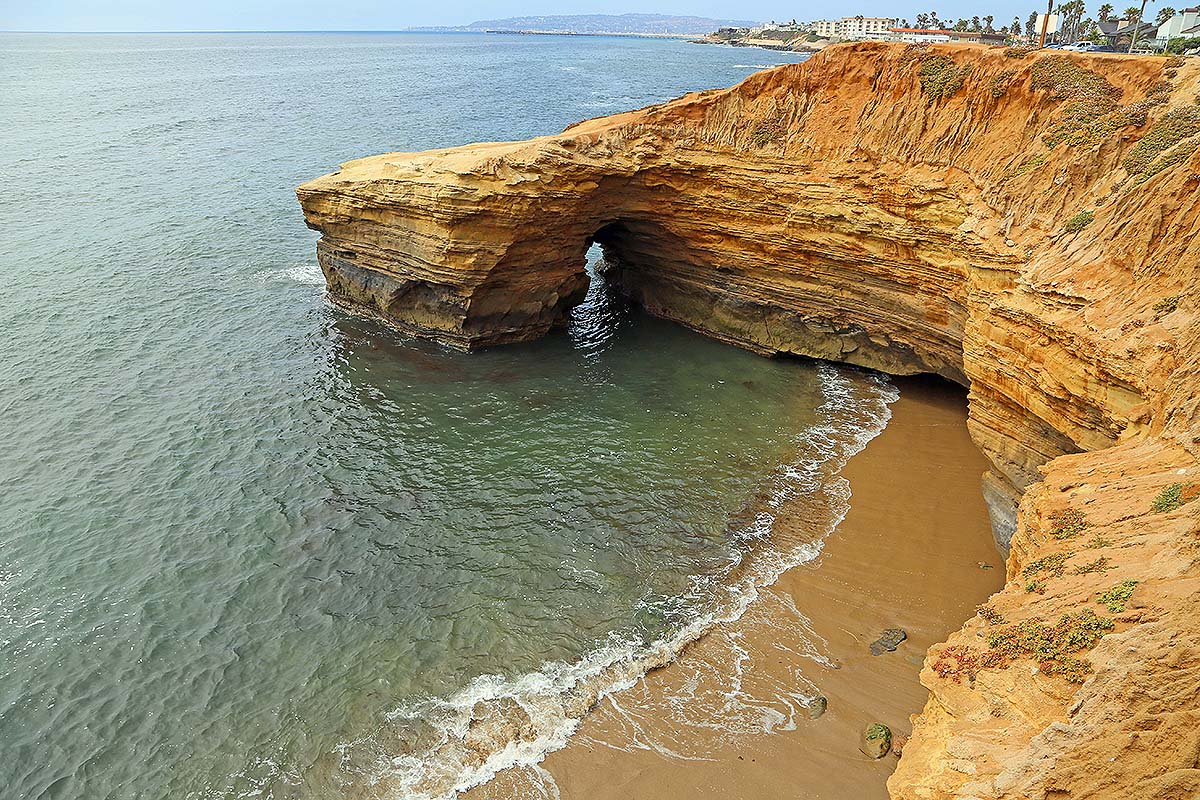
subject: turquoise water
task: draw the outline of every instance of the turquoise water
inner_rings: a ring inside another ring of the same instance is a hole
[[[595,696],[621,687],[719,618],[737,615],[756,584],[808,555],[840,514],[834,472],[885,419],[889,388],[864,374],[754,357],[629,310],[597,282],[567,331],[534,344],[465,355],[407,340],[330,308],[292,188],[354,156],[549,133],[573,121],[739,80],[757,67],[794,56],[645,40],[563,37],[293,34],[138,36],[0,35],[0,155],[7,190],[0,197],[0,313],[5,329],[0,398],[6,443],[0,450],[0,784],[5,798],[441,797],[562,744]],[[771,538],[772,510],[787,494],[811,496],[812,537],[800,544]]]

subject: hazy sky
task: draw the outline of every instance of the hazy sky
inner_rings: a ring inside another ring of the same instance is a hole
[[[943,19],[964,16],[994,14],[997,24],[1045,7],[1043,2],[1027,0],[952,0],[945,2],[906,0],[857,0],[848,4],[763,0],[429,0],[425,2],[368,0],[205,0],[182,2],[155,0],[0,0],[0,30],[112,31],[161,30],[391,30],[413,26],[463,24],[480,19],[546,14],[654,12],[755,20],[809,19],[855,13],[913,18],[918,11],[935,9]],[[1098,3],[1088,2],[1090,14]]]

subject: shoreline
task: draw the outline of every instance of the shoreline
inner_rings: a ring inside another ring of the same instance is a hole
[[[928,694],[917,680],[926,650],[973,614],[974,607],[1003,585],[1004,563],[993,542],[978,481],[986,463],[967,435],[965,398],[959,389],[929,379],[893,379],[901,391],[888,426],[841,470],[853,493],[850,511],[814,561],[792,568],[766,589],[742,619],[718,628],[687,648],[674,662],[645,676],[635,687],[607,698],[586,716],[569,743],[534,767],[511,769],[463,796],[480,799],[522,796],[604,799],[692,797],[887,798],[885,782],[897,763],[894,754],[874,762],[857,751],[859,732],[875,720],[890,725],[899,743],[911,733],[910,716],[920,712]],[[909,637],[894,652],[872,657],[867,645],[887,627],[902,627]],[[828,699],[828,711],[817,720],[809,719],[806,700],[818,692]],[[784,513],[778,524],[804,523]]]
[[[349,254],[345,293],[424,326],[423,335],[446,342],[467,328],[484,343],[533,339],[563,314],[580,269],[560,245],[597,239],[614,253],[635,254],[639,268],[620,275],[629,296],[655,314],[748,349],[834,359],[895,374],[935,373],[969,388],[969,432],[988,461],[982,487],[998,539],[1011,542],[1004,588],[952,631],[921,673],[930,694],[889,785],[897,798],[976,796],[996,799],[1067,791],[1139,796],[1196,795],[1196,765],[1160,745],[1189,737],[1197,663],[1195,524],[1200,453],[1194,253],[1200,208],[1194,201],[1200,154],[1191,128],[1200,70],[1190,61],[951,45],[922,47],[862,42],[830,48],[808,62],[755,74],[728,90],[688,94],[665,104],[588,121],[552,138],[362,159],[296,189],[309,226],[322,232],[321,250]],[[435,306],[425,292],[398,304],[385,291],[433,276],[450,298]],[[438,219],[430,231],[382,225],[376,212],[347,217],[346,208],[385,208],[389,219]],[[1076,100],[1092,104],[1112,123],[1099,130],[1079,120]],[[898,495],[883,518],[910,523],[913,498]],[[511,176],[535,173],[552,209]],[[467,208],[444,201],[450,190],[482,198]],[[400,259],[359,253],[383,241]],[[480,263],[497,268],[486,287],[475,280]],[[954,499],[978,495],[974,481],[952,490]],[[946,500],[945,474],[927,475]],[[374,283],[370,292],[354,289],[365,271]],[[436,244],[446,238],[462,244],[451,251]]]
[[[735,48],[760,49],[775,52],[799,53],[812,55],[819,52],[828,44],[828,40],[823,40],[827,43],[818,47],[817,43],[806,43],[802,46],[792,47],[782,42],[777,45],[768,44],[766,40],[713,40],[705,38],[690,39],[689,43],[696,44],[720,46]]]

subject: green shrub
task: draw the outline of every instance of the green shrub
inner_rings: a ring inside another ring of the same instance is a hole
[[[1065,56],[1057,55],[1039,59],[1032,67],[1031,89],[1048,91],[1053,99],[1069,101],[1062,111],[1054,128],[1042,138],[1051,149],[1064,141],[1070,146],[1093,145],[1128,126],[1145,124],[1149,103],[1145,101],[1122,107],[1117,106],[1123,92],[1102,76],[1081,66]]]
[[[1187,38],[1181,37],[1170,39],[1166,48],[1166,53],[1179,54],[1193,48],[1200,47],[1200,37],[1191,37]]]
[[[1157,316],[1165,315],[1173,312],[1177,310],[1181,295],[1166,296],[1154,304],[1153,310]]]
[[[763,126],[759,126],[752,131],[750,136],[752,144],[756,147],[761,148],[773,141],[777,138],[777,134],[771,131],[770,129]]]
[[[1121,90],[1109,82],[1102,76],[1081,66],[1066,56],[1056,55],[1037,60],[1031,68],[1032,77],[1031,88],[1036,91],[1045,89],[1056,99],[1088,99],[1096,101],[1107,100],[1110,105],[1122,96]]]
[[[1065,563],[1074,553],[1069,551],[1060,553],[1051,554],[1035,560],[1026,565],[1022,571],[1022,575],[1029,577],[1044,571],[1048,576],[1061,577],[1065,570]]]
[[[1173,84],[1168,80],[1161,80],[1149,86],[1146,91],[1146,96],[1149,98],[1158,95],[1169,95],[1174,88]]]
[[[1057,124],[1050,132],[1043,136],[1043,142],[1051,149],[1064,142],[1070,147],[1092,146],[1127,127],[1139,127],[1147,123],[1149,109],[1155,104],[1149,101],[1142,101],[1129,105],[1114,108],[1107,100],[1085,99],[1071,101],[1066,105]]]
[[[776,100],[773,107],[766,113],[762,117],[750,133],[750,141],[756,148],[762,148],[768,144],[781,140],[785,135],[787,126],[786,117],[786,109]]]
[[[761,148],[770,143],[777,141],[781,138],[783,133],[782,126],[778,121],[772,120],[765,120],[755,127],[751,133],[750,138],[755,147]]]
[[[978,605],[976,610],[979,616],[991,625],[997,625],[1002,624],[1006,621],[1003,616],[988,604]]]
[[[1048,159],[1048,155],[1044,153],[1038,153],[1028,158],[1016,167],[1006,172],[1004,176],[1004,180],[1020,177],[1044,165]]]
[[[1090,524],[1080,510],[1072,508],[1068,508],[1050,513],[1051,526],[1050,533],[1056,539],[1065,539],[1072,538],[1088,528]]]
[[[1090,649],[1115,626],[1111,620],[1097,616],[1090,608],[1071,614],[1064,614],[1052,627],[1036,618],[1005,626],[988,635],[987,640],[990,648],[998,653],[1002,661],[1019,658],[1030,658],[1038,661],[1042,673],[1060,675],[1072,682],[1082,682],[1092,670],[1091,665],[1073,654]]]
[[[1200,143],[1200,136],[1194,136],[1175,145],[1156,159],[1140,174],[1136,177],[1134,185],[1139,185],[1161,172],[1185,161],[1195,152]]]
[[[1064,231],[1072,234],[1080,232],[1094,221],[1094,212],[1086,210],[1078,213],[1068,220],[1064,225]]]
[[[926,52],[921,57],[919,76],[922,89],[932,102],[952,96],[960,88],[971,71],[971,65],[958,66],[950,57],[937,53]]]
[[[1175,510],[1183,505],[1183,486],[1180,482],[1165,487],[1156,497],[1152,505],[1152,511],[1155,513],[1167,513]]]
[[[1101,556],[1093,561],[1086,564],[1076,566],[1072,574],[1081,575],[1106,571],[1110,569],[1108,556]]]
[[[1140,175],[1146,172],[1161,155],[1178,144],[1200,133],[1200,108],[1179,106],[1172,109],[1156,121],[1149,131],[1133,147],[1122,163],[1129,175]]]
[[[991,97],[998,98],[1004,95],[1012,78],[1017,72],[1013,69],[1009,69],[1000,73],[993,78],[991,82]]]
[[[973,683],[979,670],[983,668],[1002,668],[1008,666],[1006,659],[999,651],[993,650],[981,652],[970,646],[958,645],[950,645],[941,650],[931,667],[940,677],[952,679],[959,684],[964,676]]]
[[[1105,592],[1097,593],[1096,598],[1098,603],[1103,604],[1111,613],[1119,613],[1124,611],[1127,603],[1139,582],[1135,580],[1125,580]]]

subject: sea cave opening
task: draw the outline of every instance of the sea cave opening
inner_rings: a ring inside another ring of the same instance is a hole
[[[630,300],[620,291],[618,283],[613,279],[616,268],[615,257],[599,243],[589,238],[584,267],[588,280],[586,293],[581,301],[569,311],[567,333],[575,347],[582,350],[599,350],[607,346],[629,319],[632,307]]]
[[[583,350],[603,350],[629,321],[635,310],[636,303],[626,289],[623,278],[631,265],[631,254],[645,249],[635,246],[637,235],[625,220],[606,222],[585,240],[583,269],[588,279],[587,290],[581,301],[570,310],[567,331],[574,345]]]

